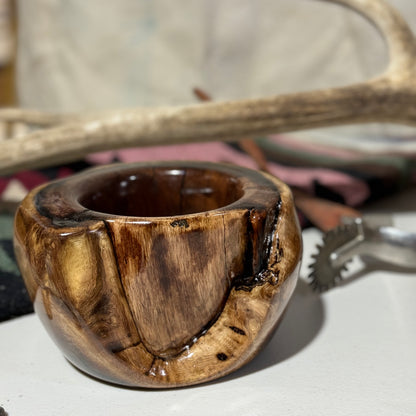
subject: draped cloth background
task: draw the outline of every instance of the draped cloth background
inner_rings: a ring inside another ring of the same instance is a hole
[[[382,40],[373,28],[360,16],[338,5],[316,0],[121,0],[115,2],[104,2],[100,0],[18,0],[18,90],[19,106],[60,112],[100,110],[142,106],[173,105],[196,102],[191,89],[196,86],[206,89],[215,99],[238,99],[343,85],[364,80],[380,73],[387,63],[387,56]],[[299,187],[312,194],[356,207],[412,184],[415,179],[415,130],[406,127],[374,124],[313,130],[256,139],[270,161],[270,170],[290,185]],[[193,159],[231,162],[255,168],[254,163],[237,144],[212,143],[125,150],[92,155],[86,161],[35,172],[21,172],[14,176],[0,178],[0,193],[3,199],[19,199],[32,187],[47,180],[64,176],[92,164],[123,160]],[[0,250],[0,321],[2,304],[9,315],[13,297],[10,288],[11,277],[19,274],[13,263],[10,236],[5,225]],[[412,0],[390,0],[403,14],[412,27],[416,29],[416,2]],[[14,288],[13,293],[21,300],[21,292]],[[24,308],[14,307],[15,314],[20,314]],[[11,222],[11,217],[4,216],[2,221]]]
[[[63,2],[58,0],[19,0],[18,94],[20,106],[55,111],[83,111],[130,107],[184,104],[196,101],[191,88],[198,86],[206,90],[216,99],[238,99],[343,85],[364,80],[380,73],[387,64],[387,55],[382,39],[372,26],[359,15],[341,6],[329,2],[314,0],[182,0],[174,2],[167,0],[121,0],[114,2],[72,0]],[[300,186],[310,192],[356,206],[406,185],[414,179],[415,130],[394,125],[368,125],[321,129],[260,139],[259,143],[272,162],[271,170],[291,185]],[[89,159],[94,162],[109,162],[115,157],[122,160],[181,158],[220,160],[253,166],[252,162],[235,148],[217,143],[205,145],[124,151]],[[411,0],[389,0],[406,18],[412,27],[416,28],[416,3]]]

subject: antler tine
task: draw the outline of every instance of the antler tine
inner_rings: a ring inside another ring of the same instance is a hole
[[[72,121],[79,121],[85,119],[85,116],[78,114],[72,114],[52,113],[38,110],[14,108],[0,108],[0,123],[23,123],[39,127],[48,127]]]
[[[398,13],[396,9],[383,0],[324,0],[343,5],[358,12],[376,27],[387,43],[389,53],[390,63],[385,75],[391,78],[399,77],[404,78],[410,72],[413,76],[415,71],[416,51],[416,43],[413,33],[402,16]]]
[[[317,127],[345,124],[375,122],[390,122],[416,125],[416,75],[415,71],[416,43],[411,30],[397,12],[383,0],[326,0],[347,6],[362,14],[375,24],[385,38],[389,49],[390,64],[385,73],[369,81],[344,87],[282,95],[258,99],[198,104],[189,106],[160,108],[146,108],[116,111],[99,115],[76,115],[66,116],[50,114],[44,117],[39,113],[23,110],[0,112],[0,120],[25,121],[40,125],[49,125],[53,127],[0,143],[0,174],[8,174],[21,169],[36,168],[58,163],[72,161],[96,151],[127,147],[215,140],[231,140],[243,137],[291,131]]]

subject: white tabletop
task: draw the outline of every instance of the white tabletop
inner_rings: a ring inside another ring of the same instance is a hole
[[[0,324],[0,404],[10,416],[93,415],[239,415],[367,415],[416,415],[416,274],[385,271],[357,272],[355,278],[322,295],[314,293],[306,283],[307,267],[316,243],[320,240],[320,233],[312,228],[304,232],[304,260],[299,283],[284,320],[269,344],[250,364],[230,376],[215,382],[195,387],[160,391],[121,388],[97,381],[79,372],[66,361],[50,339],[35,315],[31,315]],[[416,230],[416,211],[395,214],[395,224]],[[398,202],[383,205],[388,209],[396,209]],[[405,197],[401,204],[410,202]]]

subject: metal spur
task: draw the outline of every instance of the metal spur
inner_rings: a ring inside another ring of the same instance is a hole
[[[329,289],[342,279],[345,270],[348,262],[357,256],[378,260],[382,264],[408,269],[416,269],[416,233],[404,231],[390,225],[375,225],[363,217],[343,219],[342,224],[324,234],[322,244],[317,246],[318,252],[312,255],[314,262],[309,266],[311,270],[309,277],[311,286],[316,290],[321,292]]]

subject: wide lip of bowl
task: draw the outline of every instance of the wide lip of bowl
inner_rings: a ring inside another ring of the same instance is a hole
[[[68,177],[51,182],[43,186],[35,196],[38,209],[42,207],[41,195],[51,187],[60,187],[64,184],[71,186],[67,196],[71,201],[74,212],[80,214],[86,220],[105,220],[109,222],[120,220],[127,223],[145,224],[155,222],[166,222],[185,218],[190,219],[204,215],[222,215],[229,210],[244,210],[253,208],[244,202],[248,192],[258,191],[262,189],[266,192],[274,192],[280,194],[281,190],[277,183],[269,177],[266,173],[249,168],[229,163],[185,160],[171,160],[167,161],[155,161],[133,162],[128,163],[120,162],[92,167]],[[211,210],[201,211],[185,214],[180,214],[161,216],[128,216],[89,209],[80,203],[81,196],[74,195],[84,180],[92,180],[104,174],[108,174],[112,169],[116,172],[124,172],[133,169],[140,169],[142,168],[150,168],[183,169],[189,168],[193,169],[210,170],[222,173],[237,181],[242,181],[243,195],[230,203]],[[53,215],[44,215],[50,217],[59,218]]]

